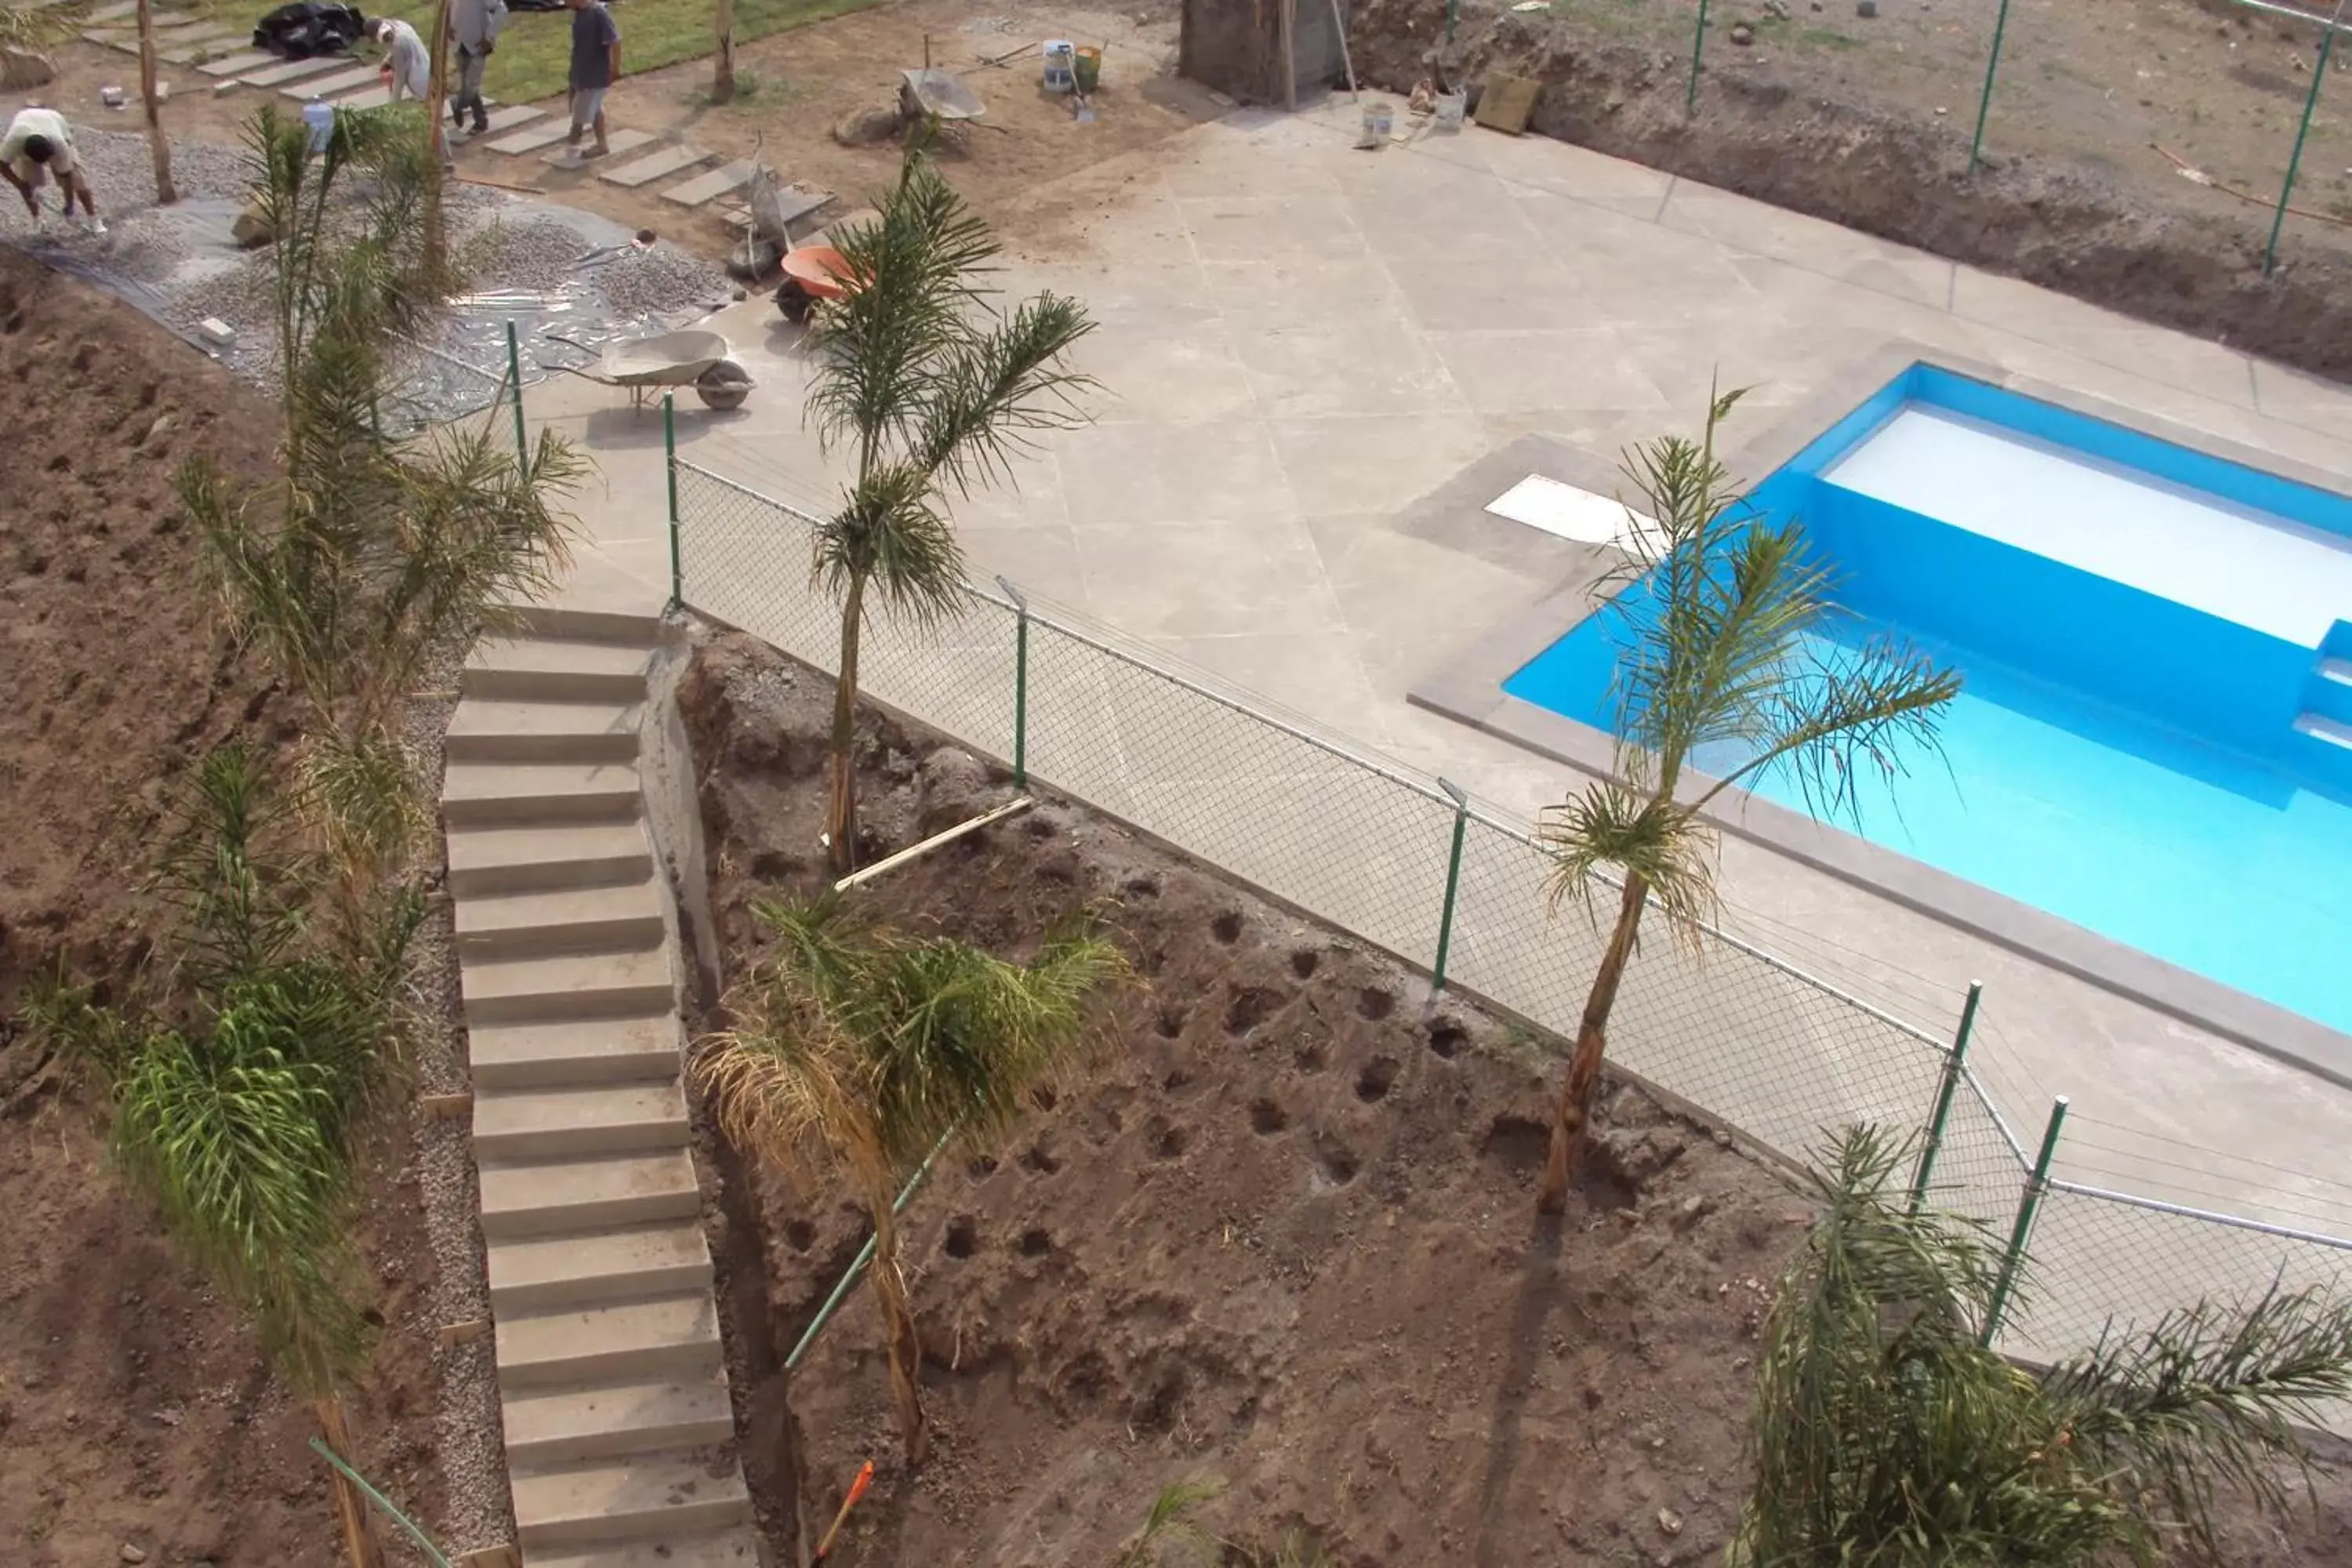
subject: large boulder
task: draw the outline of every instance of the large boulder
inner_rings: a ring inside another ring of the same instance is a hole
[[[244,248],[255,248],[271,244],[278,237],[274,226],[258,198],[248,199],[232,226],[232,237],[236,244]]]
[[[57,71],[53,59],[47,55],[33,49],[9,46],[0,46],[0,91],[19,91],[49,84],[56,79]]]

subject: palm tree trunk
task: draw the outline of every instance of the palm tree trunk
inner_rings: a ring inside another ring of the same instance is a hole
[[[428,274],[437,278],[446,263],[446,240],[443,202],[443,170],[447,155],[444,121],[445,102],[447,88],[447,40],[450,26],[451,0],[436,0],[428,39],[429,67],[425,109],[428,123],[428,145],[434,168],[425,192],[423,261]]]
[[[868,1199],[876,1227],[876,1248],[869,1273],[884,1317],[892,1395],[901,1429],[908,1466],[920,1466],[928,1453],[928,1427],[919,1395],[920,1345],[900,1266],[891,1195],[886,1191]]]
[[[1591,1103],[1604,1062],[1607,1024],[1633,948],[1647,894],[1647,882],[1641,877],[1628,874],[1623,888],[1618,917],[1594,977],[1582,1015],[1569,1070],[1550,1136],[1545,1173],[1538,1198],[1538,1211],[1549,1215],[1564,1212],[1569,1186],[1589,1135]]]
[[[332,1474],[336,1508],[352,1568],[383,1568],[383,1547],[365,1501],[354,1483],[338,1468]],[[335,1454],[351,1463],[352,1450],[340,1396],[331,1394],[320,1400],[315,1406],[322,1437]]]
[[[172,175],[169,142],[162,128],[157,62],[152,0],[138,0],[136,14],[140,49],[141,86],[144,116],[149,136],[158,204],[168,205],[176,201],[176,193]]]
[[[854,575],[844,605],[841,639],[841,669],[837,682],[831,742],[832,779],[827,826],[830,864],[835,872],[844,875],[854,868],[856,826],[854,763],[855,715],[857,689],[857,670],[865,576]]]
[[[727,104],[735,95],[734,46],[734,0],[716,0],[714,75],[710,100],[715,104]]]

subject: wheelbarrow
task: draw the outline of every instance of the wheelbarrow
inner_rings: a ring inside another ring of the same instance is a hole
[[[855,289],[856,281],[849,262],[840,250],[829,246],[803,246],[785,251],[779,262],[785,276],[773,295],[781,312],[794,324],[804,324],[820,300],[839,299]]]
[[[595,367],[552,366],[603,384],[625,388],[631,393],[632,407],[642,410],[650,395],[666,389],[692,386],[706,405],[725,411],[741,406],[754,384],[748,371],[731,358],[731,347],[720,333],[704,330],[685,330],[607,344]],[[579,342],[549,332],[548,337],[587,353],[596,352]]]
[[[907,120],[925,119],[934,123],[976,121],[985,112],[982,100],[967,83],[947,70],[932,68],[902,70],[901,110]]]

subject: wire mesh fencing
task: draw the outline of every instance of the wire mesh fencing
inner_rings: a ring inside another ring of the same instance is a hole
[[[874,699],[1430,973],[1436,987],[1459,986],[1560,1038],[1573,1037],[1620,894],[1605,881],[1554,898],[1555,860],[1538,835],[1442,783],[1381,759],[1002,581],[971,588],[959,614],[927,625],[879,614],[860,637],[859,686]],[[2201,1295],[2241,1299],[2272,1283],[2333,1284],[2352,1268],[2352,1241],[2324,1226],[2300,1230],[2050,1175],[2052,1141],[2024,1142],[1964,1052],[1979,1014],[1974,999],[1951,1023],[1923,1028],[1748,942],[1709,928],[1685,942],[1650,921],[1610,1017],[1611,1059],[1793,1162],[1812,1156],[1837,1128],[1866,1122],[1917,1136],[1926,1150],[1924,1200],[2009,1234],[2029,1189],[2041,1202],[2030,1238],[2037,1281],[2006,1318],[2012,1348],[2054,1356],[2089,1346],[2111,1319],[2147,1321]],[[837,669],[841,608],[814,570],[816,519],[671,454],[673,598],[823,671]]]

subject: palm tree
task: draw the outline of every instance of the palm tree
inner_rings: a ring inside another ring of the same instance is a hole
[[[191,1003],[170,1010],[100,1006],[88,988],[58,984],[36,993],[25,1016],[37,1035],[89,1060],[107,1081],[113,1115],[111,1152],[131,1184],[155,1202],[174,1242],[255,1318],[267,1355],[291,1389],[312,1404],[324,1438],[341,1454],[352,1451],[339,1392],[365,1362],[370,1337],[361,1295],[366,1276],[352,1247],[354,1130],[385,1071],[384,1037],[395,1027],[400,963],[423,912],[422,900],[404,891],[378,904],[362,962],[317,950],[307,917],[309,857],[288,840],[299,814],[277,793],[263,758],[233,744],[210,752],[199,768],[155,882],[176,918],[172,934]],[[360,1492],[337,1472],[336,1502],[353,1568],[376,1568],[383,1552]]]
[[[831,896],[809,903],[757,905],[755,914],[777,941],[776,953],[730,999],[737,1023],[696,1060],[697,1076],[713,1096],[721,1126],[740,1147],[795,1171],[825,1165],[845,1175],[871,1213],[876,1239],[869,1276],[885,1323],[892,1394],[909,1464],[922,1462],[928,1431],[919,1393],[920,1345],[901,1268],[893,1196],[903,1175],[949,1138],[977,1146],[997,1140],[1024,1114],[1032,1089],[1061,1073],[1088,1038],[1095,995],[1129,972],[1123,954],[1082,915],[1049,931],[1029,964],[1015,964],[951,938],[915,939]]]
[[[167,205],[176,201],[176,192],[172,174],[169,142],[162,127],[157,58],[152,0],[137,0],[136,17],[138,33],[142,107],[149,137],[157,202]]]
[[[946,483],[964,493],[996,476],[1039,433],[1079,423],[1075,395],[1092,381],[1064,367],[1063,356],[1093,325],[1077,301],[1044,292],[1001,316],[985,310],[982,281],[1001,247],[985,224],[970,211],[925,156],[912,153],[873,221],[851,226],[836,242],[859,286],[817,310],[807,342],[817,367],[806,410],[826,447],[853,441],[856,470],[835,511],[814,529],[814,574],[842,605],[841,657],[832,736],[832,795],[826,826],[833,867],[845,872],[854,866],[856,823],[852,754],[860,633],[871,610],[869,589],[883,608],[923,626],[957,614],[966,594],[961,549],[940,504]]]
[[[1714,908],[1714,835],[1704,814],[1724,791],[1772,769],[1792,773],[1815,816],[1857,816],[1863,771],[1887,777],[1904,770],[1914,750],[1934,748],[1937,720],[1959,688],[1959,676],[1891,636],[1843,644],[1820,636],[1834,626],[1832,569],[1809,552],[1801,526],[1753,510],[1715,455],[1715,432],[1741,393],[1711,395],[1702,439],[1665,437],[1627,453],[1623,469],[1649,515],[1634,518],[1609,615],[1619,649],[1612,696],[1618,710],[1612,773],[1547,814],[1542,833],[1552,858],[1551,899],[1579,898],[1597,921],[1596,884],[1617,882],[1616,916],[1587,997],[1551,1134],[1538,1209],[1559,1213],[1590,1131],[1591,1106],[1604,1059],[1607,1026],[1647,907],[1654,901],[1679,936],[1693,941]],[[1701,749],[1730,759],[1711,781],[1690,771]]]
[[[714,70],[710,99],[714,106],[730,103],[735,94],[734,0],[716,0],[714,25]]]
[[[1911,1151],[1869,1127],[1845,1130],[1811,1181],[1822,1212],[1784,1279],[1762,1335],[1751,1436],[1758,1472],[1729,1559],[1736,1568],[1906,1568],[1921,1563],[2084,1568],[2119,1550],[2140,1563],[2160,1562],[2178,1541],[2217,1561],[2210,1510],[2219,1489],[2242,1489],[2274,1513],[2287,1503],[2281,1470],[2308,1463],[2294,1426],[2316,1424],[2319,1405],[2352,1394],[2352,1305],[2274,1288],[2241,1310],[2200,1302],[2137,1332],[2111,1328],[2094,1350],[2037,1375],[2013,1366],[1981,1343],[2002,1258],[1997,1239],[1977,1222],[1907,1203]]]

